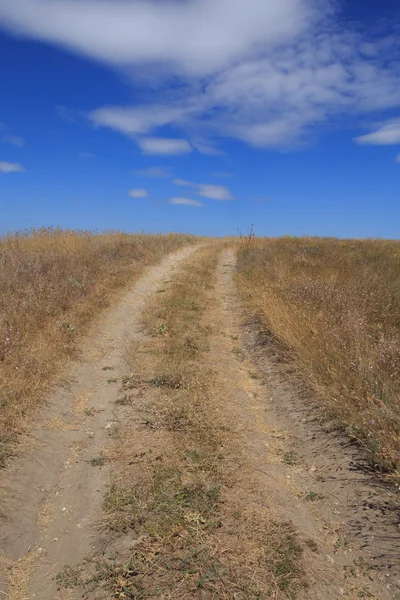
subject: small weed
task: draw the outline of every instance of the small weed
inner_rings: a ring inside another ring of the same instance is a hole
[[[253,371],[249,371],[248,374],[249,377],[254,380],[258,380],[259,378],[259,374],[257,372]]]
[[[62,326],[68,333],[73,334],[76,332],[76,327],[68,323],[64,322],[63,321]]]
[[[305,500],[313,502],[313,501],[322,500],[323,498],[324,497],[320,494],[314,491],[309,491],[305,496]]]
[[[96,410],[95,409],[86,407],[85,409],[84,407],[83,414],[85,414],[87,416],[94,416],[96,414]]]
[[[124,395],[116,399],[115,404],[121,406],[127,406],[132,404],[132,396],[127,394]]]
[[[109,384],[113,383],[117,383],[118,382],[118,378],[114,377],[116,378],[111,378],[107,379],[107,383]]]
[[[197,464],[201,463],[205,460],[206,456],[202,451],[196,450],[185,450],[185,455],[192,461]]]
[[[236,347],[232,349],[232,352],[237,360],[241,362],[243,362],[244,361],[246,356],[244,351],[239,347]]]
[[[349,548],[349,540],[345,537],[340,536],[334,545],[334,553],[336,554],[340,549],[345,550]]]
[[[373,566],[366,562],[363,557],[359,557],[354,560],[352,565],[345,565],[343,568],[346,578],[350,577],[357,577],[361,574],[366,576],[372,569],[373,571]]]
[[[66,566],[63,571],[60,572],[56,575],[55,580],[56,581],[58,590],[78,587],[82,584],[82,567],[77,568]]]
[[[106,366],[102,368],[103,371],[112,370],[114,370],[114,367],[110,366]]]
[[[122,378],[122,388],[123,390],[136,389],[142,386],[144,382],[141,378],[133,374],[129,375],[124,375]]]
[[[293,450],[284,453],[283,458],[283,462],[287,465],[294,466],[292,465],[297,465],[299,462],[299,458],[297,452]]]
[[[271,525],[270,535],[272,538],[273,543],[271,543],[269,560],[271,569],[277,579],[279,589],[286,592],[289,598],[294,598],[292,591],[292,579],[295,574],[300,571],[299,561],[303,552],[291,524],[276,523]]]
[[[92,459],[89,461],[92,467],[99,467],[104,466],[107,462],[108,459],[105,456],[101,455],[98,457],[96,457]]]
[[[312,552],[318,552],[319,548],[318,545],[313,539],[309,538],[310,539],[307,539],[305,543],[309,547]]]
[[[157,335],[162,336],[166,336],[168,335],[168,331],[166,325],[163,323],[161,323],[158,327],[156,331],[157,331]]]
[[[171,374],[166,374],[158,376],[146,381],[146,382],[150,387],[163,388],[176,389],[180,389],[183,384],[183,380],[181,374],[177,373],[173,373]]]

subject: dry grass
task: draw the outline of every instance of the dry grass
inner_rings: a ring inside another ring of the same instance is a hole
[[[7,456],[12,450],[17,435],[27,427],[27,421],[33,410],[42,400],[44,392],[59,371],[64,359],[74,354],[77,340],[100,311],[107,306],[116,291],[134,280],[148,264],[154,263],[167,253],[195,239],[184,235],[129,235],[120,233],[94,234],[82,232],[42,229],[0,238],[0,408],[0,465],[4,464]]]
[[[260,318],[270,338],[283,345],[284,351],[293,357],[306,380],[312,385],[322,405],[344,425],[352,436],[361,442],[369,452],[372,465],[393,473],[399,470],[400,445],[400,243],[395,241],[364,240],[366,241],[304,238],[256,239],[250,237],[241,240],[238,256],[237,271],[239,288],[253,310]]]
[[[131,425],[122,432],[109,459],[116,468],[113,483],[105,499],[106,525],[110,536],[117,536],[115,548],[123,547],[123,540],[129,540],[131,546],[125,561],[112,558],[112,553],[90,561],[77,570],[67,570],[57,576],[60,586],[83,585],[84,589],[106,590],[110,596],[143,599],[251,600],[293,598],[302,581],[302,551],[291,523],[271,521],[269,509],[259,499],[247,478],[241,482],[243,457],[236,447],[237,433],[224,412],[221,397],[224,393],[221,377],[210,365],[209,350],[213,338],[208,316],[215,300],[214,284],[217,253],[213,248],[198,251],[188,262],[174,283],[146,310],[145,323],[153,338],[134,346],[130,354],[131,374],[124,378],[121,392],[126,403],[130,393],[144,400],[139,415],[141,429]]]

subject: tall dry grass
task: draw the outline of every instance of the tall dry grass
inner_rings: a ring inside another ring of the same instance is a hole
[[[399,469],[400,455],[400,242],[371,240],[366,241],[304,238],[258,239],[242,238],[238,255],[237,272],[239,288],[267,327],[288,348],[307,381],[314,387],[321,402],[369,451],[372,464],[393,472]]]
[[[134,280],[146,266],[157,261],[164,255],[195,239],[184,235],[130,235],[119,233],[98,234],[54,229],[41,229],[0,237],[0,465],[4,463],[18,434],[26,428],[33,409],[42,401],[43,395],[66,357],[71,356],[76,350],[76,341],[94,317],[107,306],[116,291]]]

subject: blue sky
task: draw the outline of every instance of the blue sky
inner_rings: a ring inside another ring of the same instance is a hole
[[[232,235],[254,223],[257,235],[324,235],[344,237],[400,237],[400,8],[394,0],[133,0],[0,0],[0,232],[45,226],[108,230],[182,231],[208,235]]]

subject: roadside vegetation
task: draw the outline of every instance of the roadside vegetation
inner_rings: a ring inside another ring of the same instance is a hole
[[[212,313],[216,300],[214,288],[218,255],[216,248],[209,247],[197,251],[184,266],[170,286],[160,291],[155,302],[148,307],[144,316],[148,337],[127,351],[127,359],[132,370],[123,380],[117,405],[135,405],[136,418],[120,430],[109,456],[114,468],[112,484],[105,499],[105,526],[110,542],[109,548],[100,556],[91,557],[78,569],[62,571],[57,577],[60,587],[77,586],[87,592],[108,593],[107,597],[145,599],[189,598],[254,600],[265,598],[294,598],[296,591],[303,585],[302,550],[291,523],[273,519],[270,509],[243,473],[243,457],[237,445],[238,434],[224,408],[225,394],[224,379],[212,357]]]
[[[166,254],[195,239],[189,235],[129,235],[121,233],[100,234],[52,229],[41,229],[0,237],[0,466],[4,465],[7,457],[13,450],[18,434],[27,429],[32,412],[41,402],[45,392],[66,360],[76,353],[77,341],[100,311],[107,307],[114,294],[141,274],[145,266],[156,262]]]
[[[257,316],[266,340],[280,349],[281,354],[293,358],[302,376],[314,390],[320,403],[369,453],[371,466],[391,473],[394,478],[400,476],[399,464],[400,460],[400,242],[379,240],[347,240],[304,238],[256,239],[251,232],[247,238],[242,238],[238,252],[237,271],[238,287],[253,315]]]

